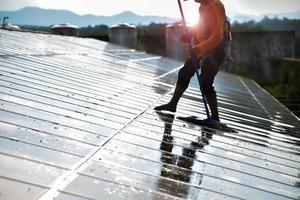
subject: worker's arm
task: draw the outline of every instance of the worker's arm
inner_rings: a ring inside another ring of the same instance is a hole
[[[224,35],[223,30],[224,32],[225,20],[225,14],[223,8],[219,5],[212,5],[209,9],[209,16],[208,18],[212,21],[208,22],[212,24],[208,25],[211,27],[211,32],[209,37],[203,41],[200,41],[200,43],[193,47],[192,51],[195,52],[198,58],[202,58],[203,56],[217,47],[222,40]]]
[[[186,43],[190,42],[192,37],[191,38],[191,34],[182,34],[180,35],[179,36],[179,41],[182,43]]]

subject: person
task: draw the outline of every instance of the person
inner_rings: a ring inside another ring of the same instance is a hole
[[[218,71],[219,66],[223,63],[225,56],[226,37],[225,33],[226,27],[226,15],[224,6],[220,0],[195,0],[196,3],[200,3],[199,12],[199,20],[197,26],[194,27],[188,35],[184,34],[180,35],[180,42],[186,42],[193,38],[194,44],[192,49],[189,49],[196,55],[199,62],[201,60],[201,73],[200,77],[202,82],[203,92],[207,100],[211,112],[211,116],[209,119],[205,119],[206,122],[216,123],[220,123],[217,100],[217,96],[213,85],[214,79]],[[179,70],[177,83],[174,92],[173,96],[169,102],[170,103],[155,107],[154,110],[160,111],[164,110],[167,111],[176,112],[177,105],[180,98],[188,87],[190,80],[194,75],[195,69],[191,58],[188,58],[183,67]],[[188,38],[190,34],[192,38]]]

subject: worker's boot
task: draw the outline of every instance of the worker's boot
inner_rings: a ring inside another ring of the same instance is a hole
[[[215,94],[214,96],[206,97],[208,103],[211,111],[211,118],[207,120],[211,120],[213,123],[213,121],[220,122],[218,108],[217,97]]]
[[[154,110],[161,111],[161,110],[173,112],[176,112],[177,105],[179,101],[179,100],[183,94],[187,87],[185,86],[180,85],[176,85],[176,87],[172,98],[169,103],[159,106],[155,107]]]

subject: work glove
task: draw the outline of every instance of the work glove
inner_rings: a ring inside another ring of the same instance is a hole
[[[189,43],[187,42],[191,41],[191,37],[190,34],[181,34],[179,37],[179,41],[182,43]]]
[[[190,49],[189,50],[190,55],[195,55],[196,56],[198,60],[203,59],[203,57],[206,55],[201,51],[199,51],[199,49],[195,47],[194,47]]]

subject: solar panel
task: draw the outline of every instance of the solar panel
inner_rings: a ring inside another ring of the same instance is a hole
[[[81,200],[94,199],[268,199],[299,199],[300,127],[299,119],[252,80],[222,72],[217,75],[215,85],[218,95],[221,120],[239,131],[235,133],[189,124],[178,120],[176,116],[196,115],[201,118],[206,117],[196,79],[192,80],[189,88],[180,101],[176,114],[155,112],[152,107],[167,102],[171,98],[178,71],[182,63],[169,59],[91,39],[0,30],[0,164],[0,199],[33,199]]]

